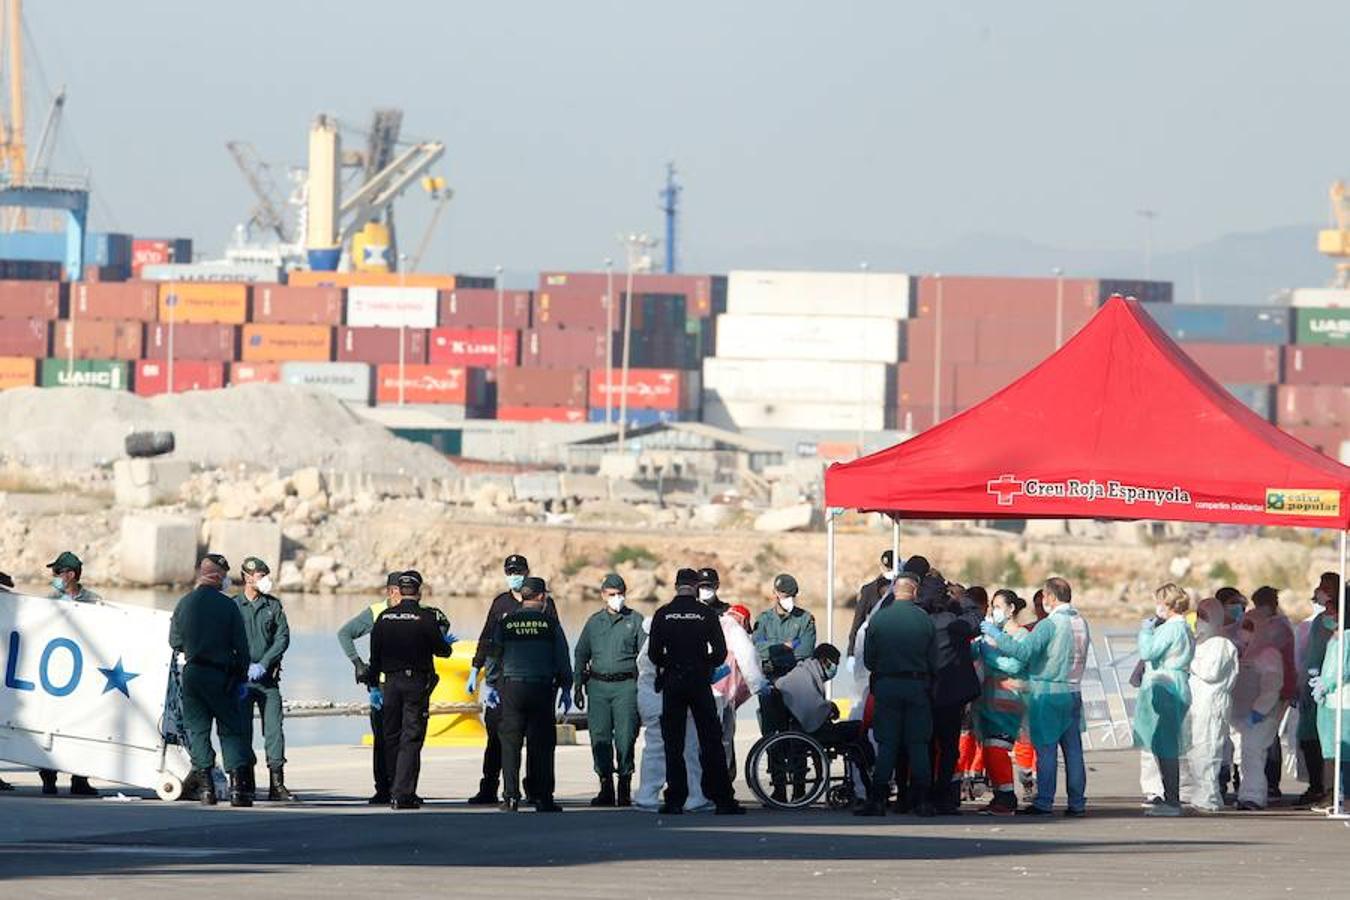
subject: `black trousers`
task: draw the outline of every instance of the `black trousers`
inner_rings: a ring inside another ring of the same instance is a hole
[[[959,759],[960,736],[965,703],[932,707],[933,735],[933,778],[930,790],[930,800],[936,807],[951,808],[959,805],[959,789],[953,785],[953,779]]]
[[[383,687],[384,701],[382,713],[384,726],[386,771],[392,775],[391,795],[394,800],[407,800],[415,796],[420,770],[420,757],[427,728],[431,687],[429,674],[408,675],[401,672],[386,674]]]
[[[705,796],[720,807],[735,801],[721,737],[721,727],[712,690],[705,674],[676,677],[667,672],[661,694],[662,701],[661,730],[666,759],[666,803],[681,810],[688,797],[688,774],[684,759],[687,719],[692,715],[698,739],[700,764],[702,769],[701,785]]]
[[[554,793],[554,755],[556,743],[554,708],[556,689],[553,683],[504,679],[499,687],[501,714],[499,729],[503,798],[520,800],[520,775],[523,746],[528,740],[529,750],[526,781],[535,802],[552,801]]]
[[[373,737],[372,744],[372,769],[376,795],[387,797],[390,793],[390,778],[386,763],[386,753],[384,733],[384,719],[382,710],[371,708],[369,719]]]
[[[502,717],[501,704],[484,711],[484,724],[487,735],[487,741],[483,756],[482,771],[482,778],[480,782],[480,793],[496,795],[502,771],[502,745],[499,732]]]
[[[1320,741],[1316,739],[1299,741],[1299,748],[1303,756],[1304,762],[1308,777],[1309,789],[1316,792],[1325,792],[1324,766],[1325,762]]]

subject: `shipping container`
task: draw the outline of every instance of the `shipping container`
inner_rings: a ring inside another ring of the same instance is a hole
[[[1279,307],[1200,305],[1196,304],[1155,304],[1145,308],[1156,323],[1176,341],[1185,342],[1269,344],[1288,344],[1292,336],[1292,315],[1290,310]]]
[[[18,319],[0,318],[0,356],[11,357],[28,357],[39,358],[47,356],[49,351],[49,322],[39,319]]]
[[[59,318],[64,312],[65,285],[58,281],[36,281],[6,280],[0,282],[0,318],[26,318],[52,320]]]
[[[1314,384],[1343,385],[1350,384],[1350,345],[1336,346],[1301,345],[1284,347],[1283,382],[1291,384]]]
[[[159,321],[167,323],[171,319],[177,324],[242,324],[248,321],[249,285],[239,283],[189,282],[161,282],[159,286]]]
[[[344,296],[342,289],[333,287],[298,287],[267,284],[253,287],[251,321],[260,324],[318,325],[337,326],[343,324]]]
[[[166,393],[178,393],[195,390],[212,390],[224,388],[225,363],[193,360],[175,360],[172,369],[172,382],[168,361],[143,360],[136,363],[134,385],[135,394],[142,396],[154,396]]]
[[[588,418],[588,410],[584,407],[520,406],[522,407],[498,406],[496,418],[501,421],[568,423],[585,423]]]
[[[428,329],[438,326],[438,292],[429,287],[352,287],[347,289],[345,320],[347,325],[360,327],[409,328]]]
[[[686,274],[639,273],[634,275],[633,288],[634,300],[645,294],[679,295],[686,299],[687,314],[691,317],[704,319],[726,312],[728,288],[726,276]],[[547,272],[540,275],[536,303],[547,293],[551,304],[555,300],[562,305],[570,305],[588,298],[598,301],[603,311],[603,299],[609,291],[611,282],[616,300],[616,320],[627,291],[627,272]],[[594,327],[605,327],[602,321]]]
[[[940,355],[942,363],[973,363],[981,360],[981,318],[972,316],[954,317],[944,316],[940,322],[935,316],[906,320],[901,329],[902,358],[907,362],[930,362]],[[941,343],[940,350],[938,344],[939,336]],[[1001,317],[1000,322],[1008,321]]]
[[[72,318],[78,319],[98,319],[136,321],[147,323],[156,321],[158,313],[158,283],[143,281],[76,284],[70,286]]]
[[[684,420],[684,414],[677,410],[653,409],[643,409],[630,407],[623,418],[629,428],[639,428],[657,424],[675,422]],[[611,423],[617,425],[620,420],[620,410],[617,406],[610,411],[603,407],[589,409],[587,420],[593,423]]]
[[[1350,431],[1350,385],[1280,385],[1277,390],[1277,421],[1282,426],[1338,427]]]
[[[1343,308],[1305,308],[1295,310],[1295,342],[1299,344],[1317,344],[1350,347],[1350,304]]]
[[[476,276],[431,274],[427,273],[336,272],[296,270],[288,273],[287,282],[291,286],[314,287],[391,287],[430,288],[438,290],[454,290],[460,287],[489,288],[494,287],[494,279]]]
[[[1217,381],[1228,383],[1278,383],[1281,379],[1282,360],[1281,347],[1276,345],[1184,342],[1180,344],[1182,350],[1204,371]]]
[[[1061,321],[1066,334],[1074,333],[1093,316],[1101,304],[1099,282],[1094,279],[961,276],[924,276],[917,279],[915,317],[933,318],[938,316],[939,296],[941,300],[941,317],[944,323],[970,317],[999,316],[1006,318],[1028,318],[1054,327],[1056,321]]]
[[[340,362],[322,363],[290,362],[282,364],[281,378],[284,383],[330,394],[345,402],[369,405],[372,397],[372,366],[357,362]]]
[[[179,263],[146,265],[141,268],[139,278],[150,281],[163,282],[221,283],[254,284],[279,283],[284,275],[282,268],[265,263],[239,262],[204,262],[200,263]]]
[[[954,407],[958,365],[944,362],[937,366],[931,361],[901,363],[896,368],[896,399],[899,406],[908,408],[918,405],[925,405],[931,409],[935,401],[934,397],[935,383],[939,393],[938,402],[944,407]]]
[[[395,404],[401,401],[405,404],[428,404],[461,406],[468,412],[485,412],[490,410],[491,393],[484,369],[442,365],[404,365],[402,379],[403,397],[399,396],[400,368],[396,363],[378,366],[376,373],[376,403],[381,404]]]
[[[228,378],[227,383],[232,386],[241,384],[258,383],[276,383],[281,381],[281,363],[249,363],[233,362],[228,365]]]
[[[665,369],[698,370],[707,354],[700,337],[682,332],[666,331],[662,332],[646,331],[634,331],[630,336],[629,363],[631,367]],[[614,345],[614,362],[620,364],[622,357],[621,336],[617,336]]]
[[[592,290],[559,292],[542,288],[536,295],[533,310],[533,324],[537,327],[570,327],[576,329],[602,330],[611,325],[618,329],[624,306],[622,292],[616,289],[614,310],[610,310],[607,304],[605,291],[602,286],[598,291]]]
[[[157,265],[173,263],[173,246],[170,241],[162,239],[137,238],[132,240],[131,253],[131,270],[133,277],[139,278],[142,268],[147,265]]]
[[[733,271],[728,274],[727,311],[732,314],[766,315],[833,316],[855,316],[900,319],[908,318],[912,311],[911,278],[906,274],[882,272],[753,271]]]
[[[76,360],[72,362],[61,359],[44,359],[39,365],[39,385],[43,387],[88,387],[112,390],[129,390],[130,363],[126,361],[102,360]]]
[[[619,409],[626,394],[627,409],[642,409],[676,411],[698,409],[700,402],[700,373],[663,369],[642,369],[630,368],[627,373],[627,391],[622,390],[624,383],[622,369],[614,368],[607,382],[605,369],[592,370],[589,375],[589,405],[593,408],[603,408],[608,404]]]
[[[244,362],[282,362],[297,361],[320,362],[333,361],[333,328],[323,325],[251,324],[241,327],[239,359]]]
[[[1275,403],[1275,386],[1271,384],[1248,384],[1227,383],[1223,384],[1225,390],[1262,418],[1268,421],[1272,421],[1274,417]]]
[[[620,343],[617,338],[610,340],[605,331],[577,327],[539,326],[523,333],[521,337],[520,357],[522,366],[552,368],[604,368],[607,357],[607,347],[612,347],[612,360],[617,363]],[[630,357],[630,365],[635,365],[634,361]]]
[[[1332,427],[1290,426],[1281,425],[1282,429],[1293,437],[1317,451],[1333,459],[1337,458],[1339,449],[1350,434],[1344,426]]]
[[[1040,360],[1017,363],[986,363],[958,366],[955,371],[955,387],[954,402],[958,408],[965,409],[984,401],[1014,382],[1032,369]]]
[[[495,289],[475,288],[458,288],[454,290],[439,292],[439,325],[454,328],[495,328],[498,323],[498,293]],[[503,328],[519,331],[530,328],[533,297],[530,291],[502,291],[501,296],[501,323]]]
[[[567,369],[557,368],[504,368],[498,374],[498,387],[497,400],[499,407],[562,407],[581,410],[583,422],[588,404],[588,385],[587,370],[580,368]]]
[[[127,280],[130,276],[130,270],[117,267],[84,266],[82,281],[89,283],[98,283],[102,282],[119,283]]]
[[[877,431],[888,428],[894,411],[882,405],[864,405],[840,403],[805,403],[786,401],[780,403],[747,401],[723,401],[713,392],[704,390],[702,420],[707,424],[726,429],[763,428],[845,430]]]
[[[1173,303],[1173,284],[1169,282],[1140,280],[1100,279],[1099,284],[1099,300],[1103,303],[1113,295],[1120,295],[1124,297],[1132,297],[1144,303]]]
[[[929,402],[904,403],[897,408],[893,427],[902,432],[914,434],[924,431],[959,414],[961,410],[953,405],[940,407],[940,418],[935,418],[933,403]]]
[[[1338,288],[1305,288],[1294,290],[1290,296],[1290,306],[1297,308],[1332,308],[1345,309],[1350,308],[1350,289]]]
[[[49,281],[60,281],[64,274],[64,268],[61,263],[36,261],[18,260],[0,258],[0,280]]]
[[[0,255],[9,260],[36,261],[52,264],[63,264],[66,258],[67,242],[66,231],[9,231],[0,233]],[[87,232],[84,239],[83,264],[101,267],[129,268],[131,260],[131,235],[115,233]],[[70,273],[74,278],[80,273]]]
[[[371,364],[399,363],[400,334],[402,336],[404,364],[421,364],[427,362],[427,330],[407,328],[408,329],[346,326],[336,329],[335,360],[342,362],[359,362]]]
[[[468,329],[462,328],[435,328],[429,332],[428,362],[434,364],[485,367],[506,366],[518,366],[520,361],[520,333],[513,329],[504,329],[501,333],[501,347],[497,348],[498,332],[493,328]]]
[[[894,367],[881,363],[834,361],[805,362],[770,360],[747,360],[712,357],[704,360],[702,388],[728,401],[790,402],[794,400],[805,403],[842,403],[893,406],[896,376]],[[592,372],[593,385],[598,373]]]
[[[35,359],[23,357],[0,357],[0,390],[34,386],[36,382],[37,363]]]
[[[747,316],[726,314],[717,318],[716,356],[730,358],[796,360],[851,360],[867,362],[896,363],[900,357],[900,328],[896,320],[864,317],[795,316]]]
[[[51,355],[56,358],[138,360],[143,357],[144,341],[144,324],[138,321],[88,320],[64,320],[53,323]]]
[[[167,359],[172,341],[173,358],[228,362],[237,359],[238,328],[232,325],[216,324],[179,324],[154,323],[145,325],[144,359]]]

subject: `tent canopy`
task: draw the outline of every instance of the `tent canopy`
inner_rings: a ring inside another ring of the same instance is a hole
[[[1057,518],[1146,519],[1346,529],[1350,524],[1350,469],[1306,446],[1253,413],[1201,370],[1154,322],[1137,301],[1113,297],[1075,337],[1030,372],[984,402],[900,445],[826,470],[826,506],[882,512],[903,518]]]

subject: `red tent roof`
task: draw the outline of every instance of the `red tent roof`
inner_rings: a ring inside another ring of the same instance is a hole
[[[1076,336],[1029,373],[984,402],[900,445],[826,470],[825,490],[827,506],[885,512],[907,518],[1080,518],[1173,520],[1346,529],[1350,524],[1350,469],[1315,451],[1258,417],[1202,371],[1153,321],[1137,301],[1112,298]]]

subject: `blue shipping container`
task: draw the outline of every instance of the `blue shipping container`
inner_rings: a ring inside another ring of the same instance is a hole
[[[1196,342],[1229,343],[1286,344],[1291,342],[1293,333],[1293,317],[1289,309],[1281,307],[1239,306],[1215,306],[1192,304],[1151,304],[1144,308],[1153,318],[1174,340]]]
[[[671,410],[629,409],[627,413],[627,422],[629,427],[642,427],[662,423],[681,421],[681,416],[679,412]],[[606,419],[606,408],[589,408],[588,415],[588,421],[592,423],[604,423]],[[616,404],[613,410],[613,418],[616,424],[619,420],[619,408]]]
[[[1274,384],[1234,384],[1224,383],[1222,387],[1255,413],[1268,421],[1273,421],[1275,390]]]
[[[66,236],[65,232],[21,232],[0,233],[0,259],[30,260],[65,263]],[[90,232],[85,235],[83,264],[87,266],[129,268],[131,260],[131,235],[117,233],[100,233]]]

